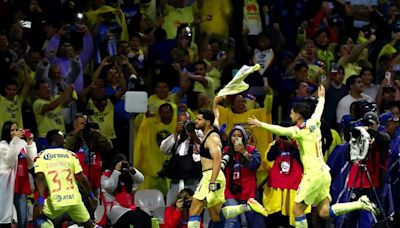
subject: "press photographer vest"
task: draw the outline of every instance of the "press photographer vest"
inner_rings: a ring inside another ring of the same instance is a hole
[[[172,156],[169,162],[171,163],[168,172],[167,177],[171,179],[171,180],[188,179],[201,179],[202,175],[202,168],[201,163],[199,160],[198,162],[194,161],[193,156],[193,146],[194,146],[193,142],[189,142],[189,146],[188,149],[187,154],[182,156],[178,154],[176,150],[179,145],[177,141],[174,146],[173,146],[171,150]]]

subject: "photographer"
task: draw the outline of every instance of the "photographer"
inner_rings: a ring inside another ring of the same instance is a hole
[[[144,178],[142,174],[128,163],[124,155],[118,154],[113,161],[112,165],[103,174],[101,178],[102,196],[101,196],[104,209],[104,213],[99,225],[103,226],[107,224],[107,220],[115,227],[129,227],[129,225],[134,225],[134,227],[151,227],[151,219],[149,215],[141,209],[136,207],[134,203],[134,191],[137,186],[143,182]]]
[[[172,154],[171,158],[168,162],[168,167],[164,167],[159,173],[160,176],[166,177],[171,179],[171,187],[167,195],[167,205],[171,205],[180,191],[185,188],[188,188],[194,191],[202,175],[201,170],[200,156],[198,155],[200,138],[203,138],[203,133],[199,130],[195,130],[194,123],[190,121],[188,113],[183,112],[178,115],[178,120],[175,132],[162,141],[160,145],[160,150],[167,154]]]
[[[229,206],[245,204],[249,198],[255,198],[257,186],[256,179],[256,173],[261,163],[259,151],[253,146],[248,144],[248,135],[245,129],[239,125],[235,125],[229,134],[228,146],[223,149],[223,154],[221,167],[224,171],[226,178],[225,198],[226,198],[225,206]],[[249,210],[248,212],[226,220],[225,227],[265,227],[263,217]]]
[[[189,210],[194,192],[190,189],[186,188],[180,191],[176,198],[175,203],[175,204],[170,206],[165,209],[164,216],[164,220],[165,222],[163,226],[160,227],[165,228],[185,228],[189,218]]]
[[[102,135],[97,124],[92,123],[88,123],[86,115],[79,113],[75,115],[73,125],[74,130],[70,132],[66,138],[65,148],[70,150],[76,153],[78,157],[84,173],[88,178],[93,192],[98,197],[98,190],[100,187],[100,180],[103,162],[103,167],[108,167],[107,161],[111,161],[112,159],[110,152],[112,151],[113,145],[104,135]]]
[[[351,133],[350,146],[350,160],[353,161],[350,170],[349,180],[347,186],[351,188],[371,189],[373,186],[377,188],[381,187],[384,178],[389,150],[390,137],[384,132],[378,132],[379,118],[375,112],[366,112],[361,122],[362,126],[354,128]],[[357,173],[361,165],[366,165],[366,169],[370,172],[373,183],[370,183],[365,172],[361,172],[357,177]],[[362,140],[369,135],[369,141]],[[362,147],[366,146],[367,150],[363,151]],[[364,145],[365,143],[369,143],[369,145]]]
[[[347,183],[345,183],[345,187],[347,190],[341,199],[338,199],[339,202],[352,202],[360,196],[363,195],[367,195],[375,205],[379,206],[381,210],[385,210],[381,213],[384,217],[386,208],[382,207],[384,200],[382,198],[381,191],[384,187],[384,182],[386,178],[387,162],[389,151],[389,146],[390,138],[387,133],[378,131],[379,122],[379,118],[375,112],[366,112],[361,120],[353,127],[348,129],[345,135],[349,142],[349,146],[346,152],[348,152],[350,159],[350,165]],[[364,218],[362,212],[352,212],[346,220],[342,218],[337,220],[336,223],[340,223],[346,227],[354,227],[363,224],[363,226],[372,226],[375,221],[371,221]]]

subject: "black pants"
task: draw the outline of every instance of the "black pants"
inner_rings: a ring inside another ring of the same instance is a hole
[[[135,211],[130,211],[121,216],[113,227],[123,228],[127,227],[128,228],[131,226],[129,225],[134,225],[135,228],[146,228],[151,227],[151,217],[145,212],[138,208],[137,207]]]

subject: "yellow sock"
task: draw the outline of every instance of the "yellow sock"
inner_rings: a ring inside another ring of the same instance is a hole
[[[330,207],[330,217],[333,217],[342,215],[356,210],[360,210],[362,208],[362,204],[358,201],[353,201],[355,202],[341,203],[335,204]]]
[[[245,212],[250,211],[251,211],[250,207],[246,204],[240,204],[242,205],[238,205],[226,206],[222,208],[222,212],[226,220],[227,219],[233,218]]]

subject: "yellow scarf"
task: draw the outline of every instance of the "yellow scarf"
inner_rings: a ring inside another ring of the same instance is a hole
[[[128,41],[129,39],[128,30],[124,13],[123,12],[118,6],[118,8],[114,8],[110,6],[104,5],[99,8],[98,9],[93,11],[93,10],[86,12],[86,15],[88,19],[90,26],[93,26],[96,22],[99,15],[102,14],[111,12],[115,14],[116,16],[117,23],[121,26],[122,30],[121,35],[121,41]]]

